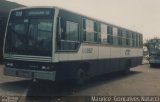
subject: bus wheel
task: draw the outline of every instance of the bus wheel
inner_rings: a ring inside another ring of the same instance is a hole
[[[129,74],[130,72],[130,68],[128,68],[124,70],[124,74]]]
[[[79,85],[83,85],[86,79],[86,75],[85,71],[81,68],[80,68],[76,71],[75,84]]]
[[[151,64],[150,62],[150,67],[152,68],[156,67],[156,64],[151,63],[153,64]]]
[[[129,59],[125,65],[125,69],[123,71],[124,74],[129,74],[130,72],[131,63]]]
[[[151,69],[153,66],[154,68],[154,64],[150,64]]]

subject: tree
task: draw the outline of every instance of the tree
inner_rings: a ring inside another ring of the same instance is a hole
[[[149,43],[151,39],[146,39],[143,45],[143,46],[147,47],[148,51],[149,49]]]

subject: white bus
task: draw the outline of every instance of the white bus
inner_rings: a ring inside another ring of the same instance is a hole
[[[143,46],[142,34],[108,23],[97,20],[93,18],[82,15],[66,10],[56,7],[34,7],[30,8],[21,8],[12,10],[9,18],[6,32],[5,36],[4,49],[4,55],[5,63],[4,74],[10,76],[24,77],[29,78],[56,81],[69,80],[73,80],[79,84],[83,83],[87,77],[91,77],[108,73],[119,71],[127,71],[131,68],[141,64],[142,60],[143,52],[142,44]]]

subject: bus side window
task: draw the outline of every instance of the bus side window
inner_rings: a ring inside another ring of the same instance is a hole
[[[105,24],[101,24],[101,30],[100,28],[101,33],[100,31],[101,35],[100,37],[101,39],[101,43],[106,44],[107,44],[107,25]]]
[[[122,31],[119,27],[118,32],[118,44],[121,45],[122,45]]]
[[[113,30],[112,26],[108,25],[110,26],[107,26],[107,32],[108,36],[107,39],[108,37],[107,41],[109,44],[113,44]]]
[[[118,45],[118,28],[114,27],[113,28],[113,43],[114,45]]]
[[[90,43],[94,43],[98,42],[98,38],[99,34],[98,36],[99,32],[99,23],[89,19],[85,19],[84,17],[83,22],[83,41],[86,42]]]
[[[122,30],[122,46],[126,46],[127,45],[126,38],[126,31],[124,30]]]
[[[59,24],[59,28],[58,29],[59,33],[57,39],[59,39],[57,43],[57,46],[58,50],[63,51],[73,51],[77,49],[79,44],[79,24],[74,22],[68,21],[66,21],[62,19],[58,21],[62,23],[57,23]]]
[[[101,40],[99,39],[100,33],[100,24],[98,22],[94,22],[94,40],[95,42],[99,42]]]

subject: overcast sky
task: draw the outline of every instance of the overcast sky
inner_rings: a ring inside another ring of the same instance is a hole
[[[16,2],[18,3],[29,6],[56,6],[68,9],[69,10],[76,12],[92,17],[120,26],[133,30],[138,32],[143,33],[144,39],[146,39],[160,36],[160,0],[7,0],[10,1]]]

